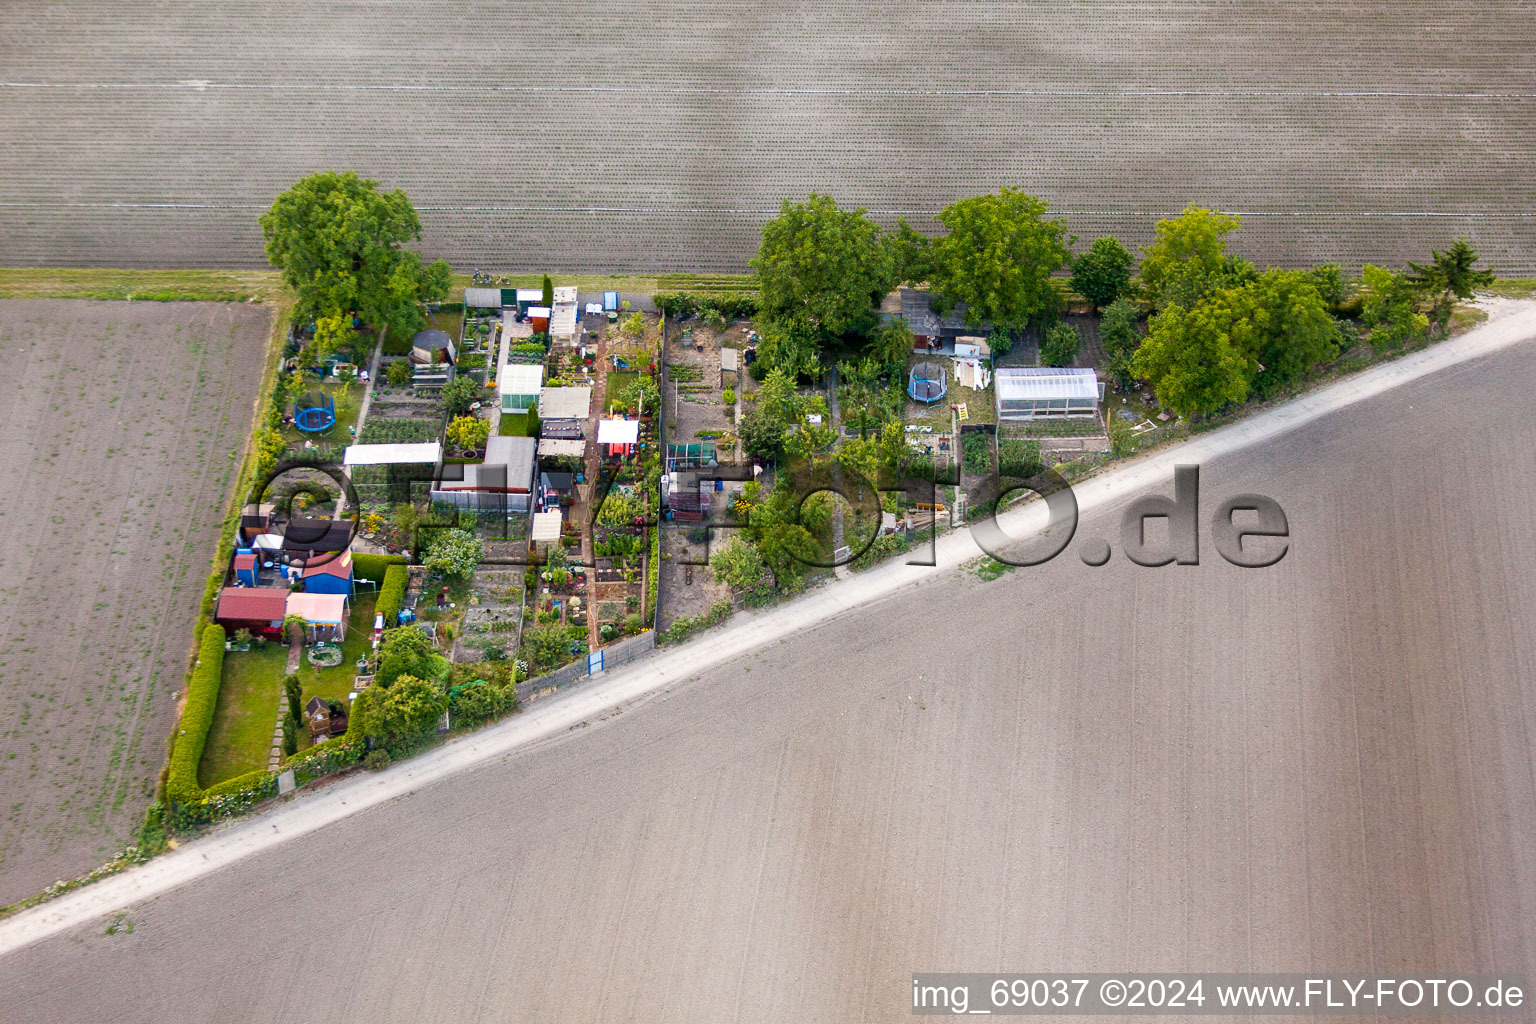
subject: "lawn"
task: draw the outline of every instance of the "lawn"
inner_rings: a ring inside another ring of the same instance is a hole
[[[530,418],[527,413],[511,413],[503,412],[500,417],[498,429],[499,436],[511,436],[516,437],[527,436],[530,425]]]
[[[199,771],[199,782],[206,787],[247,772],[265,769],[268,759],[287,654],[286,645],[269,640],[262,648],[245,653],[229,652],[225,657],[219,698]]]
[[[623,406],[618,397],[641,376],[638,372],[624,371],[610,371],[606,378],[606,388],[607,408],[610,412]]]
[[[306,434],[291,424],[284,427],[282,431],[284,440],[289,446],[300,447],[306,439],[319,443],[348,444],[353,440],[349,429],[355,427],[366,388],[363,383],[355,381],[350,384],[344,384],[338,381],[320,381],[310,380],[306,385],[304,393],[319,392],[330,396],[335,402],[336,423],[324,433]],[[291,415],[293,411],[291,407],[283,411]]]
[[[200,781],[205,787],[266,766],[287,659],[287,646],[271,640],[263,648],[245,653],[226,653],[219,699],[200,769]],[[318,670],[303,657],[298,674],[303,688],[303,703],[313,696],[345,703],[355,680],[357,659],[370,652],[376,593],[366,592],[354,599],[340,666]],[[300,735],[300,748],[307,746],[307,732]]]

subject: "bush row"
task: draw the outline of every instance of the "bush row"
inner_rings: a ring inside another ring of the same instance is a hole
[[[732,601],[726,600],[714,604],[708,612],[700,616],[679,618],[658,637],[659,642],[663,644],[679,642],[699,631],[720,623],[730,616],[732,609]]]
[[[385,628],[393,628],[397,623],[398,616],[404,599],[408,580],[408,574],[404,564],[392,564],[387,567],[383,575],[383,580],[376,606],[376,613],[383,616]]]
[[[200,642],[198,659],[190,679],[187,697],[173,749],[167,782],[167,794],[172,801],[178,802],[196,798],[201,790],[198,780],[198,771],[208,733],[212,724],[220,688],[226,631],[222,626],[211,624],[204,627]]]
[[[729,320],[750,319],[757,315],[759,307],[758,298],[754,295],[738,293],[711,294],[707,293],[667,292],[652,295],[653,301],[659,310],[670,319],[687,319],[709,309],[715,309]]]
[[[382,583],[385,579],[387,569],[391,566],[405,566],[408,560],[402,555],[375,554],[369,553],[354,553],[352,559],[354,576],[359,579],[367,580],[376,583]]]

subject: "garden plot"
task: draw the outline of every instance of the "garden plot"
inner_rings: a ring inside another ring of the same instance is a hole
[[[743,367],[738,373],[722,373],[720,352],[723,344],[741,351],[745,349],[748,327],[736,324],[718,333],[696,319],[675,328],[669,328],[665,354],[667,366],[665,392],[666,444],[679,445],[711,441],[716,444],[717,457],[722,464],[736,463],[735,406],[726,404],[724,398],[726,387],[739,394],[743,386],[750,392],[755,386]]]
[[[133,838],[150,799],[176,714],[194,622],[247,440],[267,346],[270,312],[256,305],[0,300],[0,341],[7,353],[0,456],[9,484],[0,490],[0,592],[10,613],[0,649],[0,905],[95,868]]]
[[[515,657],[523,616],[525,570],[520,567],[511,567],[504,569],[481,569],[476,571],[470,583],[466,609],[457,643],[453,651],[453,660],[457,662],[504,661]]]

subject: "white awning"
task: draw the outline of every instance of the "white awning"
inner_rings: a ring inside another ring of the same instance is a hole
[[[441,445],[437,442],[425,443],[360,444],[348,446],[344,456],[344,466],[352,466],[410,464],[435,464],[441,459]]]
[[[597,442],[601,444],[633,444],[638,442],[639,420],[607,419],[599,420]]]

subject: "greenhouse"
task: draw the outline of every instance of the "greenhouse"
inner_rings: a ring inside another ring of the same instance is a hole
[[[998,419],[1003,420],[1024,420],[1045,417],[1091,417],[1096,415],[1102,391],[1092,368],[1036,368],[1004,367],[996,370],[995,379]]]

